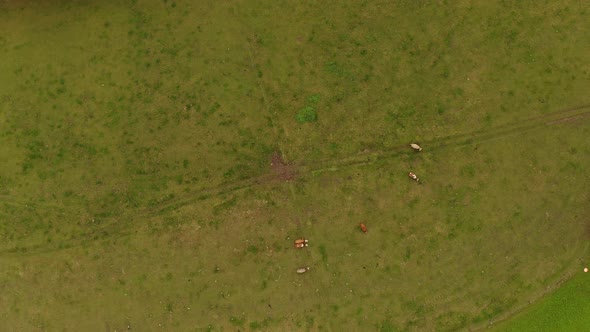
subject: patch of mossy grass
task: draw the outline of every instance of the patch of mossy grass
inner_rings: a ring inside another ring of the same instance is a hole
[[[308,105],[299,110],[296,116],[297,121],[301,123],[312,122],[318,121],[317,120],[317,112],[316,112],[314,107],[310,105]]]

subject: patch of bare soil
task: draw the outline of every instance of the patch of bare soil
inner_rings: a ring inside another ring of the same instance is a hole
[[[291,164],[286,163],[283,158],[281,152],[274,152],[271,157],[271,169],[276,179],[283,181],[291,181],[296,179],[297,175],[297,171],[295,166]]]

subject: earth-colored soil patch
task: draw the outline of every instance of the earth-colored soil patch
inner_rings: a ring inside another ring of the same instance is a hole
[[[295,166],[291,164],[286,163],[283,158],[280,152],[274,152],[271,157],[271,161],[270,163],[273,174],[281,181],[292,181],[296,179],[297,175],[297,170]]]

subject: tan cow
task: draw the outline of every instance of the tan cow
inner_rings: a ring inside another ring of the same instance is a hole
[[[414,143],[410,144],[410,145],[414,150],[418,151],[422,151],[422,149],[418,144]]]
[[[302,274],[308,271],[309,271],[310,267],[302,267],[300,268],[299,268],[295,271],[299,274]]]

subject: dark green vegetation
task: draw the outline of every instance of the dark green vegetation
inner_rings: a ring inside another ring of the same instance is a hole
[[[568,282],[549,297],[540,301],[514,319],[500,324],[495,331],[562,331],[566,332],[571,331],[581,331],[587,329],[590,323],[590,284],[587,274],[581,273]]]
[[[3,329],[10,330],[149,330],[311,330],[449,331],[464,328],[482,328],[523,308],[587,263],[590,234],[588,198],[590,157],[590,42],[589,8],[581,1],[522,2],[326,1],[167,1],[78,4],[62,1],[34,2],[4,1],[0,8],[0,309]],[[310,240],[310,247],[295,251],[292,240],[303,235]],[[425,150],[417,154],[407,145],[416,140]],[[418,174],[421,185],[407,178],[408,170]],[[305,275],[294,273],[301,266],[312,267]],[[362,221],[370,230],[364,235],[357,226]],[[283,164],[271,156],[282,155]]]

